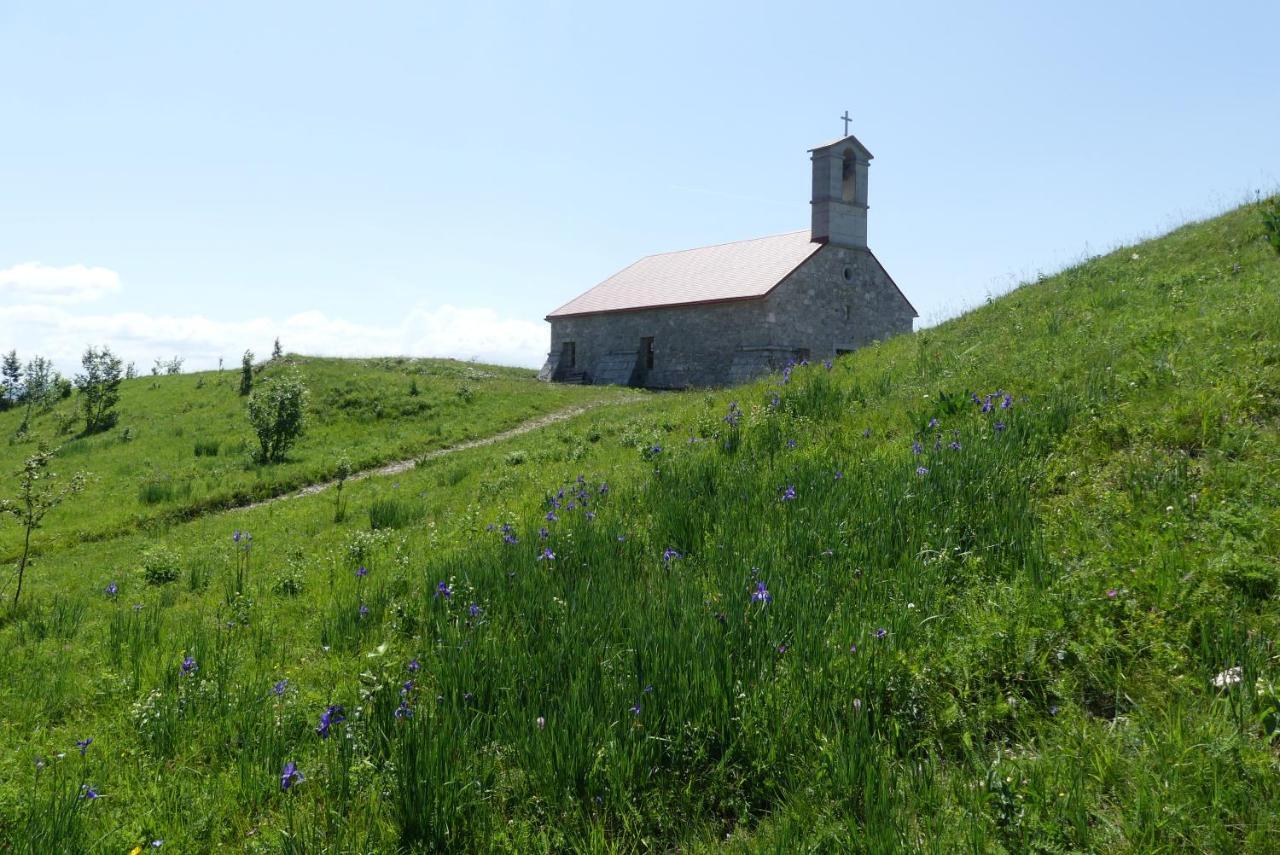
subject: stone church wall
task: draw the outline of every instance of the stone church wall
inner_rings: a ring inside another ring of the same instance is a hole
[[[766,298],[713,304],[659,308],[551,319],[551,352],[540,377],[554,381],[627,384],[657,388],[732,385],[784,367],[792,358],[824,359],[912,329],[914,311],[869,251],[826,245],[786,278]],[[653,368],[646,371],[643,339],[653,338]],[[574,365],[567,365],[565,342],[573,342]]]
[[[771,343],[810,350],[810,359],[824,359],[912,330],[915,312],[868,250],[826,246],[787,278],[766,298],[766,321],[771,333]]]

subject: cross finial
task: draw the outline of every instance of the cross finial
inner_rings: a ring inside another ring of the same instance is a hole
[[[849,135],[849,125],[851,121],[851,118],[846,110],[841,118],[844,123],[844,135],[847,136]]]

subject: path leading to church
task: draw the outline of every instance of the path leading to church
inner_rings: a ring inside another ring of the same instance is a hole
[[[498,443],[577,416],[601,406],[635,402],[642,399],[638,397],[626,397],[589,402],[549,413],[529,420],[509,429],[493,435],[463,442],[453,446],[434,450],[412,458],[353,473],[346,481],[351,482],[365,479],[369,477],[400,474],[413,468],[421,461],[431,460],[454,453]],[[250,510],[279,502],[317,494],[336,485],[336,479],[308,485],[298,490],[268,499],[227,509],[227,511],[237,511]]]

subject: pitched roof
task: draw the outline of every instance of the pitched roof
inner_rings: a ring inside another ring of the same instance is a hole
[[[549,314],[547,318],[755,298],[764,296],[823,245],[810,241],[809,229],[786,234],[648,256],[627,267]]]

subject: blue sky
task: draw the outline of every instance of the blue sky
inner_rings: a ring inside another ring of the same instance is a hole
[[[159,356],[183,355],[189,368],[234,361],[246,346],[263,353],[278,334],[287,349],[313,353],[454,355],[536,366],[547,350],[545,313],[644,254],[807,228],[809,147],[840,136],[844,109],[854,116],[853,132],[871,149],[869,244],[930,324],[1041,272],[1222,209],[1280,186],[1280,70],[1271,3],[1076,3],[1072,4],[456,3],[69,3],[0,1],[0,348],[50,354],[68,371],[85,344],[104,341],[144,367]]]

